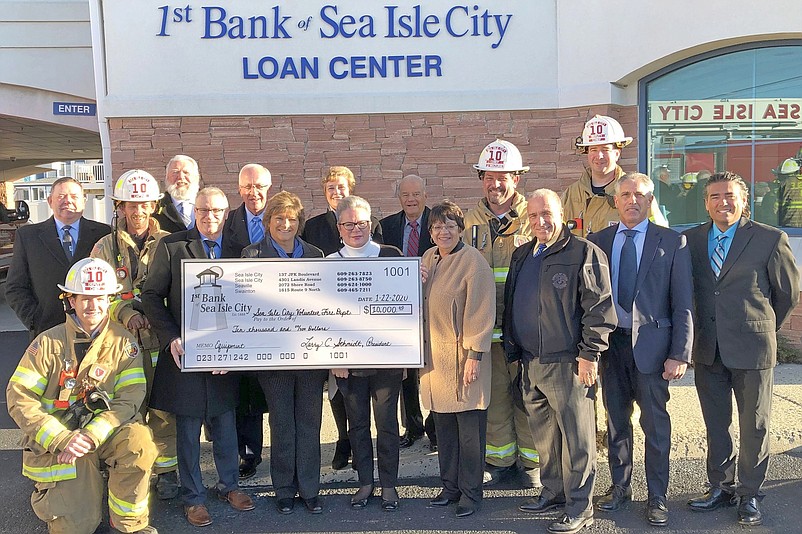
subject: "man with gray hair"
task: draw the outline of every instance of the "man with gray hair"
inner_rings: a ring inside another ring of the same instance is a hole
[[[397,194],[402,210],[382,219],[380,225],[383,231],[384,243],[395,246],[408,257],[419,257],[433,245],[428,228],[428,220],[430,209],[425,204],[427,198],[424,179],[417,175],[407,175],[400,180],[397,186]],[[431,450],[436,450],[437,444],[433,416],[429,416],[424,423],[420,406],[419,395],[418,370],[414,368],[406,369],[406,377],[402,382],[402,423],[406,430],[404,435],[400,436],[400,448],[408,448],[422,437],[425,431],[429,438]]]
[[[243,202],[238,208],[230,212],[223,228],[223,232],[240,252],[245,246],[262,241],[265,237],[266,229],[263,220],[263,216],[272,184],[271,172],[261,164],[251,163],[241,167],[238,178],[238,189]],[[261,452],[263,444],[263,414],[268,410],[263,392],[256,377],[250,373],[242,373],[240,385],[240,402],[237,412],[237,435],[240,460],[239,476],[242,481],[255,475],[257,466],[262,462]]]
[[[165,190],[164,197],[160,200],[157,211],[154,216],[158,221],[162,230],[172,233],[189,229],[193,226],[195,221],[194,202],[200,188],[200,177],[197,161],[187,155],[175,155],[167,165],[164,184]]]
[[[522,397],[537,450],[540,454],[540,472],[543,489],[538,497],[531,498],[519,506],[520,511],[538,514],[560,507],[566,509],[561,518],[547,527],[553,533],[573,533],[593,523],[592,497],[594,488],[596,451],[594,410],[595,390],[600,354],[608,348],[608,336],[615,327],[616,317],[612,299],[608,262],[602,250],[585,239],[574,236],[563,223],[563,211],[559,196],[551,190],[540,189],[532,193],[527,203],[528,220],[535,240],[517,248],[512,256],[504,293],[503,342],[508,362],[519,361]]]
[[[612,480],[611,489],[595,504],[598,511],[615,512],[632,499],[633,437],[632,415],[635,401],[641,409],[640,423],[645,435],[645,464],[648,493],[646,520],[653,526],[668,525],[667,497],[671,440],[671,423],[667,407],[669,396],[669,381],[682,378],[690,362],[693,339],[691,258],[685,237],[673,230],[658,226],[647,219],[655,185],[646,174],[628,173],[615,183],[615,202],[620,218],[620,223],[591,234],[588,238],[605,252],[610,261],[613,296],[618,319],[617,327],[610,337],[610,346],[601,359],[602,393],[607,414],[608,458]]]

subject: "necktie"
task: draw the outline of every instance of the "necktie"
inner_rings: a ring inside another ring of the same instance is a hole
[[[70,232],[72,228],[70,225],[63,226],[62,242],[62,246],[66,255],[67,259],[71,262],[73,257],[73,240]]]
[[[212,259],[216,259],[217,255],[216,250],[217,244],[215,241],[211,240],[204,240],[204,242],[207,246],[209,250],[209,258]]]
[[[546,248],[546,244],[545,243],[541,243],[537,248],[533,256],[534,257],[536,258],[541,255]]]
[[[621,250],[618,275],[618,304],[627,312],[631,314],[634,297],[634,288],[637,276],[637,262],[636,249],[633,237],[637,234],[637,230],[623,230],[626,238]]]
[[[190,207],[189,203],[184,201],[179,203],[179,211],[181,218],[185,225],[185,226],[189,227],[191,223],[191,217],[189,213],[190,211]]]
[[[727,237],[726,235],[720,235],[717,237],[718,241],[710,258],[711,262],[711,267],[717,280],[720,275],[725,258],[724,242]]]
[[[408,224],[412,227],[408,238],[407,247],[407,251],[406,256],[410,257],[414,257],[418,255],[419,243],[419,237],[420,239],[418,228],[419,225],[417,221],[412,221]]]
[[[263,223],[260,217],[255,217],[251,219],[249,235],[251,243],[255,243],[259,242],[263,239],[265,234],[264,230]]]

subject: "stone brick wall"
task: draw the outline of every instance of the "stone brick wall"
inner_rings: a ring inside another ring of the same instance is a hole
[[[417,174],[426,179],[430,205],[446,197],[465,208],[472,207],[482,193],[473,166],[483,147],[497,137],[510,141],[521,150],[524,161],[532,170],[523,176],[518,190],[525,193],[544,186],[560,191],[580,175],[586,158],[575,151],[574,142],[587,118],[597,113],[617,117],[627,132],[635,133],[637,128],[637,111],[635,107],[602,105],[591,107],[526,111],[297,116],[124,118],[110,120],[113,177],[133,168],[145,169],[161,180],[167,162],[174,154],[185,154],[197,159],[205,185],[220,186],[228,195],[233,207],[241,202],[237,193],[237,173],[244,164],[254,162],[264,164],[273,174],[274,190],[288,190],[301,196],[309,216],[322,212],[326,206],[320,179],[330,165],[345,165],[352,169],[357,179],[356,193],[368,199],[379,218],[399,210],[394,194],[395,183],[405,174]],[[637,162],[634,143],[624,151],[622,166],[633,171]]]
[[[237,190],[238,171],[244,164],[253,162],[265,165],[273,175],[274,191],[288,190],[301,196],[309,217],[325,211],[326,205],[320,180],[330,165],[345,165],[352,169],[357,179],[356,193],[370,201],[376,216],[382,217],[400,210],[394,191],[396,181],[406,174],[418,174],[426,180],[430,206],[446,197],[466,209],[472,207],[481,195],[480,184],[472,167],[484,146],[498,137],[512,142],[521,150],[524,162],[532,169],[522,177],[518,190],[524,193],[543,187],[561,191],[581,174],[586,158],[575,150],[574,141],[581,133],[585,121],[595,114],[609,115],[617,119],[635,141],[623,151],[621,166],[626,170],[637,169],[637,108],[608,105],[590,107],[524,111],[296,116],[123,118],[110,120],[113,177],[133,168],[143,168],[162,180],[166,163],[176,154],[185,154],[197,159],[205,185],[216,185],[227,193],[233,208],[241,203]],[[802,346],[802,308],[801,304],[781,332],[795,345]]]

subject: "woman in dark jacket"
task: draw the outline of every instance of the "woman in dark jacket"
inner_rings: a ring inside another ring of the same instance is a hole
[[[351,507],[364,509],[373,491],[373,448],[371,436],[371,403],[377,430],[377,450],[378,470],[381,487],[381,508],[386,511],[398,510],[399,500],[396,488],[399,460],[398,418],[397,414],[403,369],[351,369],[340,368],[331,369],[344,396],[349,425],[349,436],[354,459],[353,464],[358,474],[360,489],[351,497]],[[328,258],[400,257],[404,255],[396,247],[378,244],[371,239],[371,208],[367,201],[358,196],[349,196],[339,201],[336,211],[339,232],[344,246]]]
[[[320,433],[322,417],[322,393],[327,371],[315,369],[261,371],[257,373],[268,404],[271,408],[269,415],[271,443],[271,474],[276,496],[276,507],[281,514],[288,514],[293,511],[296,494],[300,496],[308,511],[315,514],[323,511],[319,496],[320,478]],[[301,240],[298,235],[303,228],[305,220],[303,207],[299,198],[294,194],[284,191],[272,197],[268,202],[263,215],[266,234],[262,240],[243,249],[242,258],[319,258],[323,256],[320,249]]]
[[[342,246],[335,211],[340,201],[354,193],[356,185],[355,176],[349,168],[344,166],[331,166],[321,181],[325,197],[328,205],[326,211],[309,219],[299,235],[307,242],[321,249],[325,255],[333,254]],[[331,409],[338,432],[338,439],[334,456],[331,464],[333,469],[338,470],[346,468],[351,454],[351,448],[349,440],[345,406],[342,394],[335,394],[330,400]],[[378,219],[372,217],[371,222],[372,239],[378,243],[382,243],[382,232]]]

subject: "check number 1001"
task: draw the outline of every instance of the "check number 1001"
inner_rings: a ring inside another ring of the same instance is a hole
[[[410,270],[408,266],[392,266],[386,267],[383,269],[385,277],[402,277],[410,275]]]

